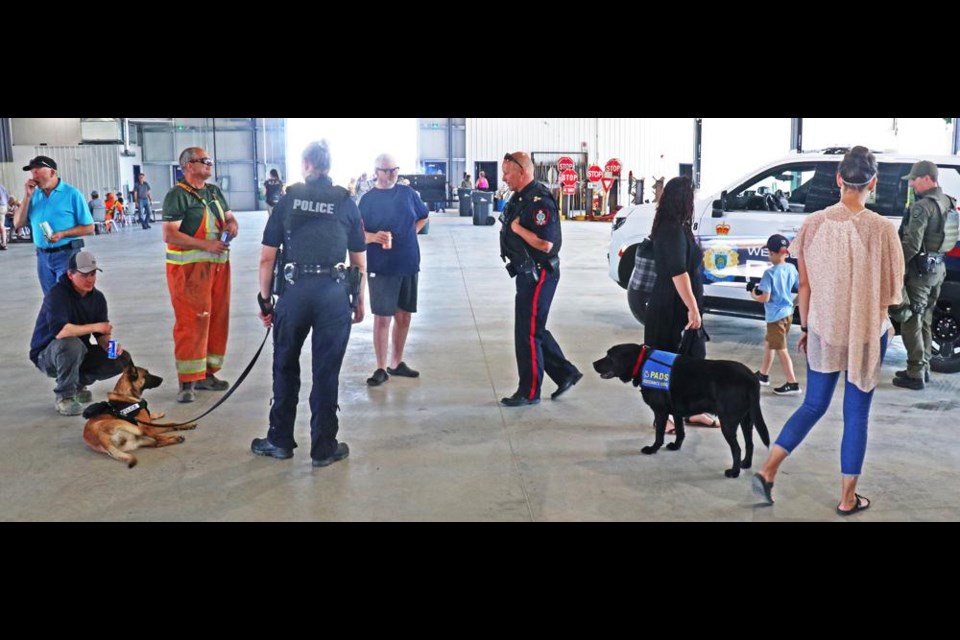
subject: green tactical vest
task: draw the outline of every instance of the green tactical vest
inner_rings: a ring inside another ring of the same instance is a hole
[[[935,207],[940,215],[940,225],[929,224],[924,237],[923,245],[927,252],[933,254],[943,254],[951,250],[957,243],[960,238],[960,216],[956,208],[956,201],[951,197],[941,193],[939,198],[932,196],[924,196],[935,203]]]

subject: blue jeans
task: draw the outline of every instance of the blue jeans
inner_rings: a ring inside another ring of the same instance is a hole
[[[149,228],[152,216],[148,200],[140,199],[137,205],[138,213],[142,227],[143,229]]]
[[[58,381],[54,390],[58,401],[64,398],[74,397],[79,389],[99,380],[105,380],[116,376],[123,372],[124,361],[120,359],[109,359],[102,348],[85,343],[78,337],[54,339],[38,354],[37,368]]]
[[[44,296],[53,287],[63,274],[67,272],[71,256],[81,250],[80,248],[73,248],[51,253],[43,252],[39,248],[36,250],[37,258],[37,271],[41,286]]]
[[[786,422],[775,443],[789,453],[799,445],[813,427],[826,412],[831,403],[840,372],[823,373],[811,370],[808,365],[807,370],[806,393],[803,404]],[[846,476],[859,476],[861,472],[867,444],[868,418],[874,390],[865,393],[847,380],[845,384],[843,414],[844,425],[841,446],[841,473]],[[881,364],[885,355],[888,340],[886,332],[881,339]]]

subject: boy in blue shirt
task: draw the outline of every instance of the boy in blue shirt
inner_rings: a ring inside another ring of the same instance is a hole
[[[762,386],[769,386],[769,371],[772,365],[774,354],[778,356],[787,379],[785,384],[774,389],[774,393],[781,395],[799,395],[801,390],[796,378],[787,346],[787,336],[793,320],[794,306],[793,290],[799,284],[799,275],[796,267],[785,260],[789,255],[789,240],[780,234],[773,234],[768,240],[766,245],[772,266],[765,271],[759,283],[754,287],[751,281],[747,286],[753,299],[764,304],[767,327],[763,360],[760,370],[755,373]]]

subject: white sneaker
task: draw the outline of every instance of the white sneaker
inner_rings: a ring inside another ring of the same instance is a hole
[[[83,411],[83,405],[74,397],[70,397],[68,398],[64,398],[56,402],[55,407],[58,413],[65,416],[72,416],[81,415]]]

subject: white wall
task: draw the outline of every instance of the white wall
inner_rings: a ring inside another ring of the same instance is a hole
[[[285,179],[288,184],[302,179],[301,156],[307,144],[324,138],[329,142],[332,164],[330,174],[335,184],[346,187],[351,177],[355,178],[364,172],[373,178],[375,158],[382,153],[391,153],[396,159],[401,173],[418,173],[418,126],[416,118],[289,118],[287,122],[287,163]]]
[[[693,163],[693,118],[466,118],[466,148],[467,172],[473,173],[474,161],[500,161],[505,153],[513,151],[542,152],[587,152],[589,161],[603,166],[609,159],[616,157],[622,164],[622,179],[626,180],[630,170],[638,177],[666,176],[670,178],[679,174],[679,163]]]
[[[790,149],[791,118],[703,118],[702,124],[701,169],[701,194],[706,196],[725,188],[732,182],[765,163],[788,154]],[[806,137],[806,118],[803,131]],[[808,146],[805,140],[804,147]]]
[[[54,146],[76,145],[81,142],[80,118],[11,118],[11,132],[13,145],[38,145],[43,144]]]

